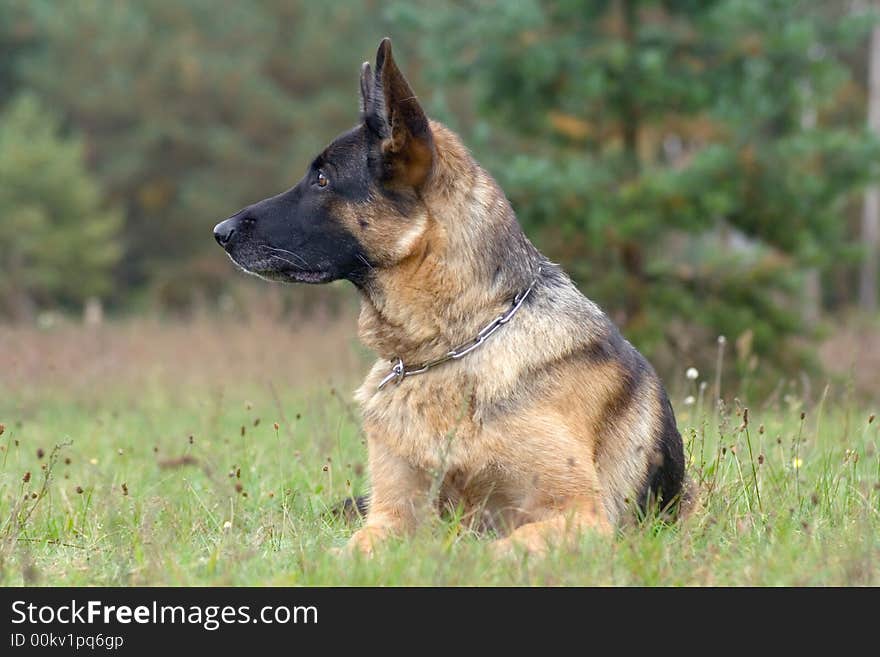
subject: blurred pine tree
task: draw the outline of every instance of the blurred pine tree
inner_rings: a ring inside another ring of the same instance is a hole
[[[52,106],[63,108],[67,118],[87,136],[89,160],[114,202],[125,209],[125,257],[120,266],[120,283],[139,288],[160,276],[177,278],[177,287],[183,288],[202,254],[216,255],[210,228],[242,206],[291,187],[303,174],[310,159],[334,135],[357,121],[357,78],[360,63],[383,35],[378,12],[353,4],[329,5],[316,12],[307,4],[273,0],[222,4],[209,0],[144,0],[140,2],[95,1],[86,3],[59,3],[49,0],[18,2],[21,19],[35,34],[36,45],[18,59],[17,74]],[[229,275],[227,266],[217,275]]]
[[[434,79],[446,88],[464,82],[478,103],[478,118],[464,128],[479,159],[496,175],[510,197],[523,224],[550,256],[563,262],[588,294],[609,310],[635,342],[666,366],[699,344],[714,345],[714,335],[746,336],[742,367],[753,367],[755,353],[783,365],[802,364],[801,355],[787,338],[809,332],[800,315],[803,272],[811,268],[825,268],[847,253],[853,236],[847,232],[843,206],[865,182],[878,176],[878,142],[844,111],[852,75],[843,57],[861,43],[871,24],[870,17],[850,15],[833,2],[770,0],[613,0],[588,2],[526,0],[515,3],[462,3],[440,9],[433,3],[409,3],[394,10],[396,19],[427,35],[419,42]],[[704,333],[683,330],[684,324],[703,327]]]
[[[82,142],[75,138],[61,136],[57,119],[31,95],[21,95],[9,103],[0,117],[0,266],[0,315],[15,318],[28,317],[45,305],[65,305],[79,310],[81,303],[90,296],[106,294],[112,289],[112,270],[121,253],[118,237],[120,214],[104,209],[100,189],[85,167]]]
[[[125,293],[165,285],[178,304],[189,303],[188,284],[220,290],[230,271],[210,240],[210,227],[239,207],[289,187],[300,177],[307,162],[332,136],[355,122],[358,62],[372,56],[381,36],[392,35],[404,68],[431,114],[455,127],[509,194],[527,231],[552,258],[559,260],[663,368],[725,333],[739,348],[739,364],[748,370],[757,355],[784,367],[802,363],[789,338],[809,334],[803,309],[823,300],[818,282],[855,280],[855,223],[845,214],[865,184],[878,178],[878,141],[865,130],[863,73],[865,41],[875,19],[846,0],[580,0],[440,3],[421,0],[383,9],[376,3],[312,3],[271,0],[220,5],[210,0],[60,3],[49,0],[5,0],[0,6],[0,108],[11,99],[13,85],[28,91],[82,136],[82,154],[110,203],[123,209],[123,253],[116,270],[116,288]],[[852,300],[855,294],[837,281],[834,302]]]

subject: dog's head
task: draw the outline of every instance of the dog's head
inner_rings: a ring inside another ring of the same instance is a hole
[[[214,228],[215,239],[241,269],[268,279],[289,282],[321,283],[344,278],[361,285],[374,268],[388,267],[408,256],[427,221],[421,193],[431,174],[435,159],[434,142],[429,122],[410,87],[393,60],[390,40],[386,38],[378,46],[375,75],[368,62],[362,65],[360,83],[360,124],[335,139],[314,159],[303,178],[293,188],[240,210]]]

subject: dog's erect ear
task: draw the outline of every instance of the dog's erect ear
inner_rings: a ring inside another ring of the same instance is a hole
[[[368,62],[362,66],[361,79],[361,108],[366,126],[380,141],[383,181],[389,184],[419,188],[430,173],[433,162],[433,139],[428,120],[410,86],[398,68],[392,56],[390,39],[384,38],[379,46],[376,58],[376,71],[371,85],[369,79],[370,68]]]
[[[362,121],[366,121],[369,112],[372,106],[372,98],[374,81],[371,68],[369,62],[364,62],[361,67],[360,82],[360,104],[359,109]]]

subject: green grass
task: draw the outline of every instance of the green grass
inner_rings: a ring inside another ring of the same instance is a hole
[[[0,422],[5,424],[0,453],[0,583],[7,585],[855,585],[879,584],[880,474],[878,419],[869,424],[869,410],[847,402],[826,400],[808,408],[792,397],[764,408],[754,403],[745,427],[741,408],[733,402],[713,427],[714,410],[674,400],[690,460],[689,470],[699,501],[688,517],[669,527],[656,517],[621,530],[614,540],[585,535],[576,547],[553,550],[547,557],[500,561],[491,558],[487,539],[473,535],[450,520],[436,520],[414,537],[389,544],[372,560],[336,557],[329,549],[342,545],[354,528],[326,512],[334,502],[366,488],[365,452],[350,394],[356,372],[337,377],[334,390],[316,370],[287,386],[280,374],[195,382],[150,375],[136,381],[115,371],[101,390],[79,380],[76,366],[53,377],[0,383]]]

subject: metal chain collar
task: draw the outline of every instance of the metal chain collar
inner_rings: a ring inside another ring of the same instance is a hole
[[[508,310],[494,319],[478,332],[477,336],[469,342],[449,351],[443,356],[428,362],[417,368],[407,368],[401,358],[392,359],[393,366],[390,371],[377,386],[377,390],[381,390],[390,382],[397,384],[407,377],[424,373],[434,367],[449,361],[461,359],[484,343],[490,336],[502,326],[511,320],[535,286],[543,268],[539,267],[534,279],[527,289],[517,295]]]

